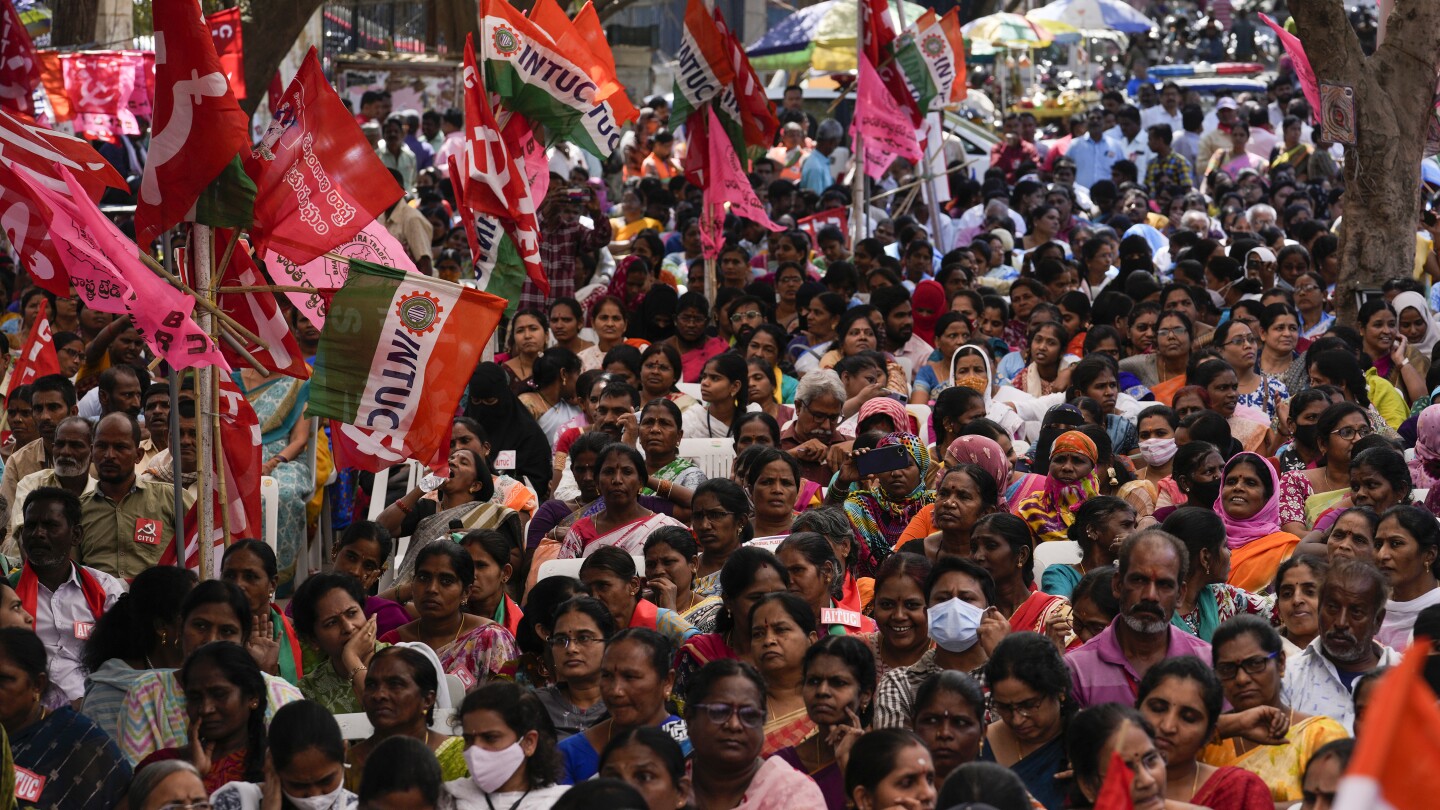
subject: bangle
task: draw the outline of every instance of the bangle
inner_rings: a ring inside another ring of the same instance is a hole
[[[403,499],[397,499],[392,505],[400,509],[403,514],[408,515],[412,513],[412,508],[404,504]]]
[[[356,674],[362,671],[368,671],[368,667],[362,664],[353,668],[347,675],[347,680],[352,680]]]

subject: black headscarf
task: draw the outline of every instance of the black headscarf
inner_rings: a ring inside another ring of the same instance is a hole
[[[504,370],[494,362],[483,362],[476,367],[469,384],[464,412],[466,416],[476,420],[489,434],[491,449],[490,461],[493,466],[499,451],[511,450],[515,452],[516,469],[504,471],[519,480],[527,479],[542,503],[548,497],[552,468],[552,450],[544,433],[528,411],[511,391]],[[481,404],[478,400],[483,397],[496,399],[495,404]]]
[[[639,337],[653,343],[667,339],[675,334],[674,324],[678,295],[675,289],[663,283],[657,282],[647,292],[639,305],[637,317],[632,319],[631,326],[632,337]]]

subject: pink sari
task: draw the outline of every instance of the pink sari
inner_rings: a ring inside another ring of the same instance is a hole
[[[582,517],[573,524],[562,542],[562,547],[558,557],[562,559],[586,557],[601,546],[614,546],[635,556],[643,554],[644,542],[653,531],[664,526],[685,526],[674,518],[658,513],[652,513],[601,535],[597,531],[593,517]]]

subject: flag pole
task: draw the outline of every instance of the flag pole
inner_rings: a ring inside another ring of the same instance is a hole
[[[197,421],[197,455],[199,478],[198,537],[201,580],[212,578],[214,574],[214,548],[213,543],[215,472],[219,465],[214,463],[214,424],[212,420],[214,407],[215,370],[213,366],[203,366],[198,369],[196,401],[204,405]],[[192,227],[193,259],[197,302],[208,302],[212,285],[213,233],[211,227],[197,224]],[[214,336],[216,329],[216,321],[211,308],[202,306],[198,313],[198,324],[207,335]]]
[[[853,253],[859,242],[866,236],[868,229],[865,220],[868,208],[863,199],[864,193],[864,136],[856,130],[853,139],[855,149],[852,168],[852,238],[850,248]],[[865,59],[864,21],[865,9],[860,5],[867,0],[857,0],[857,36],[856,107],[851,126],[858,128],[859,112],[858,108],[859,94],[858,89],[860,60]]]
[[[232,543],[231,522],[229,512],[229,500],[227,496],[226,465],[223,463],[224,451],[223,435],[220,428],[219,379],[215,375],[214,383],[211,418],[214,443],[215,469],[215,479],[218,491],[218,498],[221,505],[220,514],[220,523],[226,548]]]
[[[179,407],[182,370],[171,366],[169,378],[170,424],[168,428],[172,467],[174,504],[174,525],[172,529],[172,541],[175,545],[178,566],[184,567],[186,562],[184,520],[187,510],[184,501],[184,487],[182,481],[182,464],[179,451],[181,441],[180,412]],[[163,258],[167,271],[173,271],[172,228],[162,235]]]

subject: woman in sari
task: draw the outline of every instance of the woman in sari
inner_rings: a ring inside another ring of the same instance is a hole
[[[619,629],[641,628],[659,632],[675,649],[698,632],[677,611],[660,607],[639,596],[642,582],[631,555],[614,547],[601,547],[583,561],[578,577],[590,593],[606,605]]]
[[[820,361],[832,347],[837,336],[836,329],[839,320],[847,310],[847,300],[837,293],[825,292],[811,296],[804,310],[804,329],[800,330],[785,348],[786,355],[794,365],[799,375],[820,367]]]
[[[1132,355],[1120,363],[1121,369],[1135,374],[1151,391],[1156,402],[1171,406],[1176,391],[1186,385],[1186,370],[1195,336],[1193,323],[1187,315],[1177,310],[1163,312],[1157,322],[1154,354]]]
[[[215,642],[201,647],[187,658],[179,673],[180,682],[185,684],[187,718],[190,729],[186,745],[158,749],[136,765],[137,772],[156,762],[177,759],[189,761],[201,775],[207,790],[213,792],[232,781],[263,782],[266,756],[266,727],[263,720],[267,712],[267,689],[263,675],[250,655],[235,644]]]
[[[273,601],[277,579],[277,565],[273,550],[264,542],[252,539],[237,540],[224,551],[221,567],[221,578],[238,586],[245,594],[254,617],[253,626],[258,637],[269,642],[255,649],[263,650],[264,656],[258,663],[267,674],[278,675],[291,684],[297,684],[304,673],[299,639],[289,619]]]
[[[549,326],[548,320],[543,313],[537,310],[525,310],[515,314],[511,321],[508,358],[503,362],[502,366],[510,380],[510,390],[518,396],[534,389],[534,371],[536,362],[545,350]]]
[[[1044,322],[1031,329],[1028,338],[1030,362],[1015,377],[1010,384],[1033,397],[1045,396],[1056,392],[1059,374],[1064,364],[1065,348],[1071,337],[1062,324],[1051,322]]]
[[[765,701],[769,709],[764,724],[764,741],[760,756],[769,756],[780,749],[798,744],[815,732],[815,724],[807,714],[802,692],[804,658],[808,649],[818,638],[814,614],[808,603],[796,593],[769,593],[756,600],[750,614],[751,659],[756,662],[765,684]]]
[[[681,430],[682,420],[680,408],[671,400],[662,398],[649,401],[641,409],[638,420],[638,442],[644,453],[647,478],[642,494],[657,495],[684,507],[690,506],[694,490],[707,479],[704,473],[691,459],[679,456],[679,447],[683,434]]]
[[[641,354],[641,363],[640,386],[642,396],[645,401],[662,398],[674,402],[682,412],[697,403],[694,398],[677,390],[675,385],[681,381],[682,363],[679,351],[669,342],[657,341],[650,344]]]
[[[1191,656],[1175,656],[1157,663],[1148,670],[1138,686],[1136,709],[1155,730],[1156,746],[1163,755],[1167,775],[1165,796],[1169,801],[1185,802],[1214,810],[1269,810],[1275,806],[1266,783],[1252,772],[1233,766],[1216,767],[1200,762],[1197,757],[1215,731],[1224,701],[1222,685],[1209,664]]]
[[[1205,358],[1191,368],[1187,377],[1192,385],[1203,389],[1206,408],[1215,412],[1226,419],[1233,439],[1247,452],[1267,452],[1270,443],[1269,422],[1262,412],[1239,407],[1238,379],[1233,369],[1225,360],[1217,358]]]
[[[815,727],[814,734],[800,743],[777,750],[771,756],[788,762],[795,770],[810,775],[824,796],[827,810],[845,810],[844,774],[837,760],[836,749],[848,736],[861,734],[876,684],[876,670],[874,658],[867,646],[859,640],[842,636],[822,638],[807,650],[803,660],[803,696],[807,715]]]
[[[602,368],[605,355],[613,348],[625,342],[625,335],[629,325],[629,313],[623,301],[617,296],[605,295],[592,305],[588,301],[591,324],[595,331],[599,343],[576,353],[584,370]]]
[[[495,490],[490,503],[532,516],[538,505],[537,494],[523,483],[503,473],[497,471],[492,468],[491,472]],[[468,417],[460,416],[453,421],[450,445],[450,452],[463,448],[477,451],[482,458],[488,461],[491,453],[490,434],[478,423]]]
[[[926,520],[933,532],[901,544],[896,550],[919,555],[933,563],[943,556],[969,557],[972,550],[972,534],[978,519],[997,510],[998,496],[995,481],[985,469],[973,464],[960,463],[948,466],[936,482],[936,501],[912,521],[905,534],[910,534],[918,522]]]
[[[543,432],[551,447],[555,446],[562,428],[584,413],[573,402],[576,396],[576,387],[582,366],[576,355],[559,346],[548,350],[535,361],[533,368],[533,389],[520,394],[518,398]]]
[[[186,742],[188,724],[184,691],[175,669],[152,669],[139,674],[125,697],[119,720],[118,746],[131,763],[139,762],[161,748],[178,748]],[[256,648],[261,640],[252,636],[253,613],[245,593],[233,584],[219,580],[207,580],[196,585],[185,599],[180,612],[179,641],[181,654],[187,659],[197,650],[210,642],[219,641]],[[266,720],[281,706],[304,697],[295,686],[280,678],[261,672],[266,688]]]
[[[1180,421],[1172,408],[1162,405],[1151,405],[1140,412],[1136,420],[1137,435],[1139,442],[1136,479],[1123,485],[1117,494],[1128,502],[1141,518],[1151,516],[1162,503],[1174,503],[1184,498],[1173,478],[1173,460],[1179,450],[1175,436]]]
[[[1350,492],[1350,467],[1352,447],[1359,439],[1371,434],[1373,430],[1365,408],[1353,402],[1346,401],[1331,405],[1324,410],[1315,424],[1315,441],[1323,456],[1311,468],[1284,473],[1280,480],[1278,505],[1280,528],[1295,535],[1302,535],[1317,521],[1321,514]]]
[[[490,435],[492,455],[509,449],[515,453],[515,466],[511,474],[518,480],[528,480],[540,500],[547,498],[553,470],[553,450],[544,432],[514,394],[509,391],[506,374],[500,366],[492,362],[482,362],[475,368],[468,387],[464,415],[484,426]],[[552,309],[552,329],[554,313],[564,311],[564,307],[558,305]]]
[[[1074,511],[1087,499],[1099,493],[1099,481],[1095,470],[1099,455],[1099,451],[1093,440],[1078,430],[1070,430],[1060,435],[1050,447],[1043,489],[1021,500],[1014,510],[1030,529],[1036,543],[1065,539],[1069,527],[1074,521]]]
[[[1070,605],[1067,599],[1040,591],[1034,583],[1032,535],[1024,520],[1007,513],[988,514],[978,521],[972,533],[971,559],[990,574],[995,583],[995,597],[992,606],[1008,618],[1013,631],[1027,631],[1050,635],[1060,639],[1067,635],[1071,617]]]
[[[504,663],[519,657],[513,634],[491,619],[464,612],[475,575],[473,558],[455,542],[444,540],[427,544],[416,555],[410,594],[414,601],[418,619],[382,636],[380,640],[387,643],[419,642],[435,652],[444,672],[454,674],[468,685],[485,682],[501,673]]]
[[[409,593],[405,584],[414,568],[417,553],[432,542],[450,538],[453,523],[459,521],[462,531],[484,528],[494,528],[509,536],[517,546],[521,544],[520,517],[515,511],[493,504],[494,480],[488,463],[480,452],[474,449],[456,449],[449,454],[450,477],[442,482],[433,500],[418,486],[383,510],[375,521],[396,537],[411,536],[411,541],[404,558],[397,563],[395,576],[402,584],[396,587],[393,599],[403,602],[408,601]]]
[[[722,596],[720,574],[731,555],[754,538],[750,499],[741,487],[728,479],[714,478],[706,481],[698,487],[692,500],[691,526],[700,549],[693,588],[698,596]]]
[[[817,628],[829,635],[838,635],[875,632],[876,628],[874,621],[858,611],[845,609],[838,601],[843,595],[844,568],[829,540],[818,532],[800,531],[791,534],[782,541],[775,553],[790,574],[790,591],[800,596],[810,605]]]
[[[750,613],[753,605],[762,595],[788,591],[790,581],[788,572],[771,551],[754,546],[744,546],[730,555],[718,579],[722,607],[715,617],[715,632],[692,636],[681,646],[674,658],[676,689],[688,688],[691,679],[705,664],[722,659],[747,659],[751,658]]]
[[[1135,531],[1137,520],[1136,510],[1120,497],[1099,495],[1085,501],[1076,512],[1075,519],[1067,531],[1067,537],[1077,544],[1081,552],[1081,561],[1075,564],[1061,563],[1051,564],[1042,571],[1040,588],[1046,593],[1070,599],[1075,587],[1088,571],[1116,563],[1120,546],[1124,538]]]
[[[1234,713],[1266,705],[1289,717],[1289,727],[1282,745],[1260,745],[1241,738],[1231,738],[1206,746],[1199,757],[1202,762],[1216,767],[1235,766],[1257,775],[1269,786],[1271,797],[1278,806],[1301,800],[1303,771],[1315,751],[1327,743],[1349,737],[1345,727],[1330,717],[1297,712],[1285,702],[1282,687],[1287,661],[1282,652],[1282,640],[1274,628],[1261,617],[1239,616],[1224,623],[1213,636],[1212,665]]]
[[[363,609],[365,594],[358,580],[345,574],[322,573],[311,577],[301,585],[292,601],[295,623],[301,637],[324,656],[323,661],[310,669],[297,685],[306,699],[319,703],[332,714],[360,713],[367,668],[376,651],[390,645],[378,643],[375,620],[366,618]]]
[[[641,505],[638,500],[646,471],[645,460],[635,448],[614,442],[599,453],[594,468],[599,490],[604,500],[604,507],[592,516],[584,516],[573,522],[562,543],[559,558],[577,558],[586,556],[602,546],[614,546],[631,555],[639,555],[643,550],[644,540],[654,529],[668,525],[684,525],[667,515],[655,513]]]
[[[764,447],[758,449],[746,470],[745,484],[755,511],[752,523],[756,537],[783,536],[791,532],[797,508],[802,510],[809,505],[807,500],[802,507],[800,494],[807,481],[802,477],[798,463],[792,455],[774,448]]]
[[[921,509],[934,501],[934,491],[925,488],[924,483],[931,463],[929,452],[919,438],[907,432],[897,432],[886,435],[877,445],[877,449],[895,446],[903,447],[908,453],[912,462],[899,469],[881,474],[875,488],[850,493],[843,504],[859,545],[856,573],[861,576],[872,576],[879,566],[892,551],[904,529]],[[844,464],[832,487],[846,488],[859,477],[853,459]]]
[[[1159,527],[1183,540],[1189,553],[1187,576],[1170,623],[1208,642],[1221,623],[1236,615],[1255,614],[1268,619],[1272,616],[1276,599],[1274,595],[1261,595],[1224,582],[1230,572],[1230,552],[1225,543],[1225,525],[1217,512],[1194,506],[1178,508]]]
[[[293,576],[296,560],[305,544],[306,522],[306,505],[315,491],[315,466],[306,453],[310,437],[310,423],[305,417],[310,383],[280,374],[262,374],[246,366],[233,379],[253,408],[260,423],[263,463],[259,475],[273,477],[279,485],[278,507],[279,518],[276,542],[279,575],[276,583],[286,591]]]
[[[1373,360],[1373,375],[1388,382],[1404,395],[1407,401],[1416,401],[1428,395],[1430,388],[1425,385],[1425,375],[1428,370],[1430,357],[1419,354],[1398,331],[1398,318],[1396,310],[1381,297],[1367,300],[1358,310],[1357,323],[1362,339],[1362,351]]]
[[[989,687],[991,708],[997,719],[984,732],[985,740],[978,759],[999,763],[1019,776],[1032,796],[1048,810],[1062,810],[1065,806],[1065,788],[1069,780],[1056,777],[1070,768],[1065,755],[1065,732],[1068,721],[1076,712],[1076,704],[1071,698],[1071,677],[1059,650],[1043,635],[1027,632],[1014,632],[999,642],[985,665],[985,680]]]
[[[722,606],[718,596],[701,596],[694,591],[696,563],[699,548],[692,533],[684,526],[667,526],[656,530],[647,539],[644,546],[645,576],[641,597],[661,609],[673,611],[700,633],[713,632],[716,615]]]
[[[1213,506],[1225,525],[1226,542],[1231,553],[1229,583],[1246,591],[1259,592],[1273,581],[1278,565],[1291,554],[1300,541],[1298,536],[1280,529],[1279,482],[1272,466],[1262,457],[1252,452],[1243,452],[1232,458],[1227,464],[1223,473],[1220,500]]]
[[[131,767],[109,736],[95,723],[67,705],[47,712],[40,699],[49,686],[47,653],[43,642],[33,631],[16,627],[0,628],[0,677],[4,683],[6,717],[1,728],[8,741],[3,762],[6,793],[0,793],[0,804],[14,801],[17,788],[29,788],[17,796],[25,807],[79,808],[83,810],[107,810],[120,802],[131,779]],[[25,781],[18,786],[13,780],[18,776]]]
[[[423,742],[439,763],[442,781],[465,777],[468,772],[464,754],[464,739],[434,731],[436,714],[448,720],[453,708],[439,661],[427,646],[414,644],[398,644],[375,653],[366,675],[362,704],[373,729],[371,737],[348,746],[346,756],[345,789],[358,792],[369,758],[379,744],[392,737],[401,736]],[[379,762],[377,767],[391,767],[391,763]]]
[[[1249,152],[1250,127],[1244,120],[1237,120],[1232,126],[1229,134],[1231,145],[1229,149],[1219,149],[1211,156],[1203,175],[1207,178],[1217,170],[1224,172],[1231,180],[1237,180],[1242,170],[1252,170],[1263,177],[1268,172],[1269,162],[1265,157]],[[1213,189],[1205,189],[1208,193]],[[1205,183],[1209,185],[1208,178]]]

